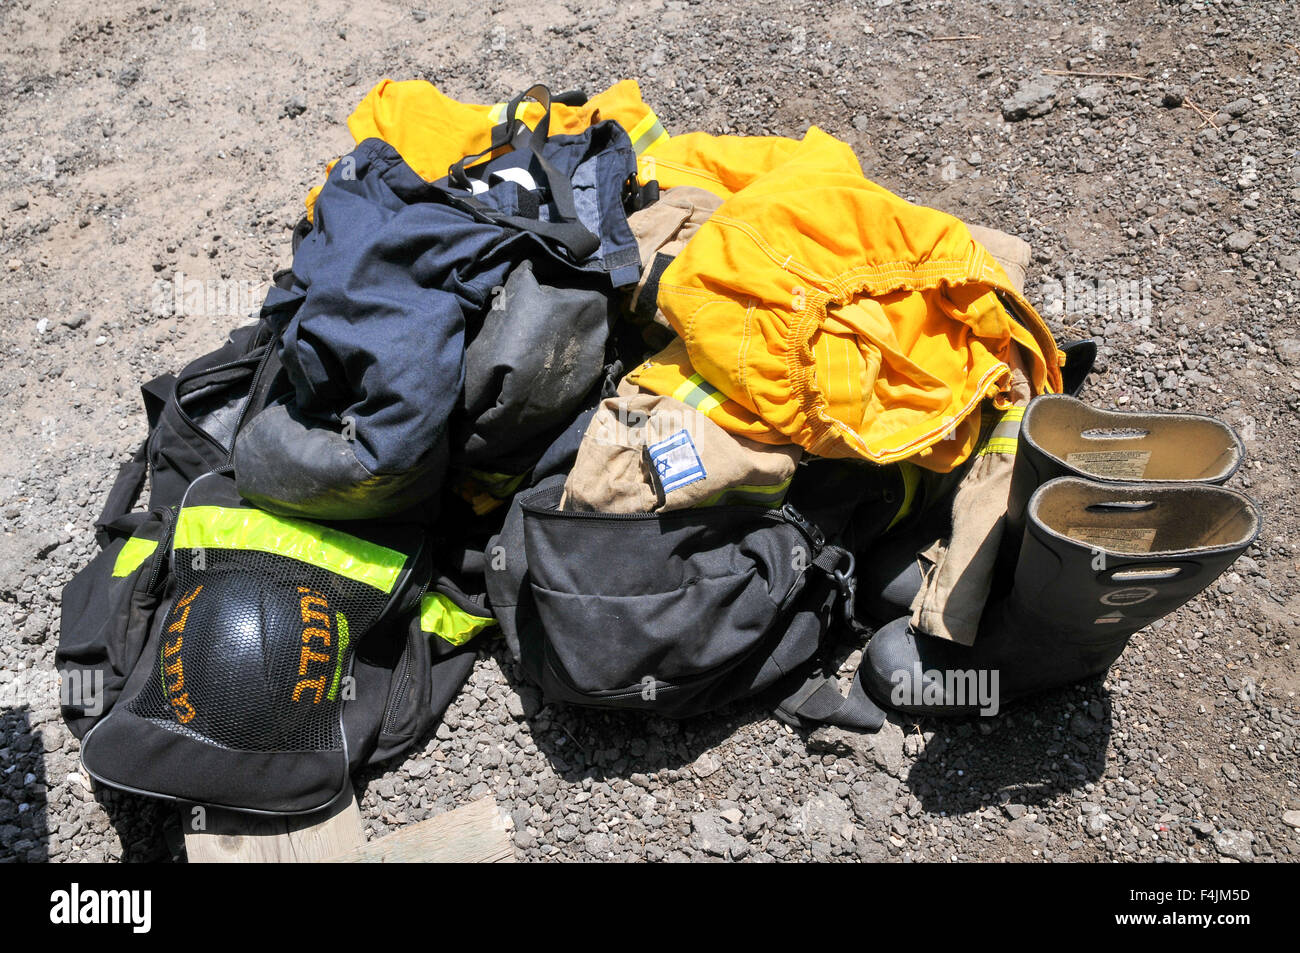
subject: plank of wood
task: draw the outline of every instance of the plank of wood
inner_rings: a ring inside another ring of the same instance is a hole
[[[354,792],[350,788],[346,796],[322,811],[296,817],[264,817],[214,808],[204,808],[204,830],[194,830],[193,815],[188,809],[182,812],[182,821],[187,859],[192,863],[237,862],[305,862],[322,861],[365,844],[360,815]]]
[[[406,827],[334,857],[334,861],[356,863],[404,863],[408,862],[457,863],[512,863],[516,860],[512,842],[504,820],[493,797],[489,795],[445,813]]]

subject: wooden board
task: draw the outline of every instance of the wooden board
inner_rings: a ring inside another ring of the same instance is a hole
[[[516,861],[507,825],[491,795],[428,820],[413,824],[370,842],[365,841],[355,796],[350,792],[348,798],[328,810],[296,818],[273,818],[207,808],[202,819],[207,829],[193,830],[193,814],[182,813],[187,857],[193,863],[232,862],[312,862],[324,861],[358,863],[447,862],[499,863]]]
[[[186,810],[182,816],[186,854],[190,863],[237,862],[309,862],[326,860],[365,843],[359,811],[354,793],[349,789],[347,797],[323,811],[297,817],[264,817],[214,808],[203,809],[206,829],[195,831],[192,811]]]
[[[430,862],[437,863],[515,863],[514,849],[504,820],[493,797],[486,796],[478,800],[438,816],[403,828],[333,858],[341,862],[386,863]]]

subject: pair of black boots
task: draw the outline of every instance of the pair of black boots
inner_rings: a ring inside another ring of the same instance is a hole
[[[1104,673],[1120,655],[1132,634],[1189,601],[1222,574],[1259,534],[1261,517],[1250,498],[1221,486],[1241,465],[1245,449],[1234,431],[1216,418],[1191,414],[1110,412],[1093,409],[1069,395],[1042,395],[1029,403],[1022,420],[998,566],[974,644],[967,646],[916,632],[905,614],[879,628],[868,644],[863,676],[870,693],[885,706],[915,714],[991,714],[1018,698]],[[875,579],[863,588],[875,596],[876,611],[904,612],[922,583],[917,531],[893,546],[883,548]]]

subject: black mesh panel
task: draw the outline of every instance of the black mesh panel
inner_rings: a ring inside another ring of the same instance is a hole
[[[174,554],[176,590],[164,627],[154,678],[129,704],[135,715],[224,748],[252,751],[318,751],[341,749],[340,707],[347,693],[353,646],[377,621],[389,598],[382,591],[294,559],[254,551],[177,549]]]

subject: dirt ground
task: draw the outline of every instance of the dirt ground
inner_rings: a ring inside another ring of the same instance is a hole
[[[519,683],[503,649],[487,650],[444,725],[408,756],[358,780],[369,836],[377,836],[492,790],[510,817],[519,856],[532,859],[790,859],[1287,861],[1300,857],[1296,647],[1300,595],[1296,497],[1300,390],[1297,12],[1295,3],[893,0],[746,2],[510,2],[264,4],[238,0],[144,6],[103,0],[3,1],[0,23],[0,419],[9,438],[0,465],[0,769],[0,859],[161,860],[177,854],[173,812],[150,800],[90,788],[51,686],[61,587],[95,550],[91,525],[114,473],[146,432],[138,385],[211,349],[258,308],[271,272],[290,263],[290,233],[327,161],[352,148],[345,117],[379,78],[426,78],[461,100],[495,103],[536,82],[593,92],[633,76],[669,131],[800,136],[813,123],[853,144],[869,177],[909,199],[1021,235],[1035,248],[1028,290],[1063,342],[1091,336],[1103,346],[1101,363],[1084,396],[1100,407],[1197,410],[1222,416],[1241,431],[1250,460],[1230,484],[1258,500],[1266,528],[1246,557],[1200,598],[1136,637],[1109,676],[976,723],[894,720],[876,737],[792,733],[754,706],[681,725],[540,706]],[[160,306],[188,279],[223,292],[195,309]]]

